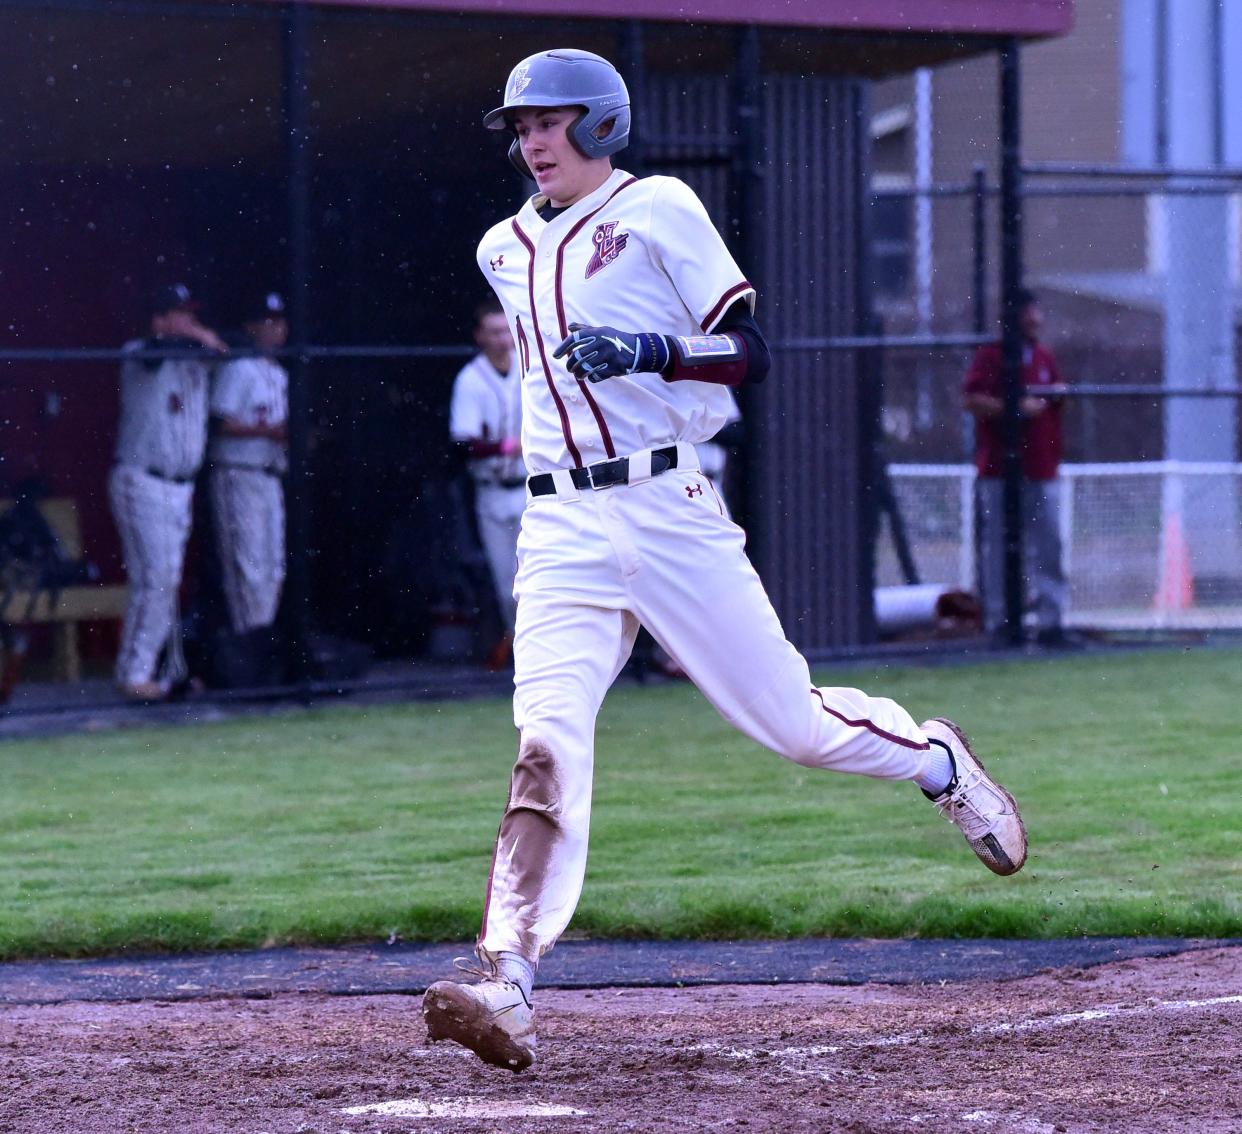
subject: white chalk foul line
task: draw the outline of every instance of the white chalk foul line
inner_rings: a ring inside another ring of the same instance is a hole
[[[970,1035],[1019,1033],[1101,1020],[1153,1014],[1158,1012],[1194,1010],[1242,1003],[1242,995],[1228,995],[1213,998],[1153,1001],[1140,1005],[1115,1005],[1046,1017],[1036,1017],[1024,1020],[976,1026],[970,1029]],[[930,1034],[923,1029],[911,1032],[826,1045],[813,1045],[758,1049],[725,1046],[714,1043],[696,1044],[689,1049],[719,1054],[740,1061],[768,1058],[811,1057],[834,1054],[849,1049],[908,1045],[926,1038]]]
[[[1003,1034],[1007,1032],[1024,1032],[1099,1020],[1152,1014],[1157,1012],[1194,1010],[1231,1004],[1242,1004],[1242,995],[1230,995],[1196,1000],[1152,1001],[1146,1004],[1130,1006],[1117,1005],[1048,1017],[1039,1017],[1013,1023],[1003,1023],[973,1028],[971,1034]]]
[[[498,1119],[534,1117],[563,1117],[584,1116],[587,1112],[566,1106],[516,1101],[463,1097],[427,1101],[416,1099],[387,1101],[344,1108],[341,1113],[353,1116],[378,1116],[419,1119],[438,1118],[475,1118]]]

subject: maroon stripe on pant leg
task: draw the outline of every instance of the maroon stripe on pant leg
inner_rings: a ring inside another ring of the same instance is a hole
[[[927,750],[929,746],[928,742],[919,743],[890,733],[866,719],[852,720],[827,706],[820,691],[813,686],[810,691],[820,699],[824,711],[848,726],[862,728],[884,739],[900,746],[919,751]]]

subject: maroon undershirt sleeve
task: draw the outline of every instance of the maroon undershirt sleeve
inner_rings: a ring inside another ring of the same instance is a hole
[[[473,459],[502,455],[502,442],[475,438],[465,443],[468,447],[469,457]]]
[[[734,387],[739,386],[750,377],[749,354],[745,338],[736,332],[727,332],[728,336],[740,345],[741,355],[738,359],[691,366],[684,365],[674,350],[674,358],[671,371],[663,376],[667,382],[691,380]]]
[[[739,300],[728,309],[714,329],[713,334],[727,334],[740,348],[741,358],[690,366],[682,363],[673,344],[668,343],[672,364],[662,375],[669,382],[691,380],[736,387],[746,382],[762,382],[770,368],[770,355],[762,332],[755,321],[745,300]]]

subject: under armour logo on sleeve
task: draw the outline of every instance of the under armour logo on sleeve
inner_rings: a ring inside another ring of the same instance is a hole
[[[500,254],[499,256],[493,259],[489,259],[489,263],[493,272],[497,271],[503,266],[504,260],[504,255]]]
[[[702,486],[697,482],[692,485],[684,485],[688,498],[692,498],[696,496],[703,496],[703,491]]]

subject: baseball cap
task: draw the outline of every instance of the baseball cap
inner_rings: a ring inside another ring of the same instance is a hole
[[[242,309],[242,322],[254,322],[269,318],[280,318],[286,316],[286,306],[282,295],[274,290],[260,293],[250,298]]]
[[[189,287],[183,283],[173,283],[157,287],[150,297],[149,310],[152,315],[165,314],[174,310],[195,311],[201,306],[193,297]]]

